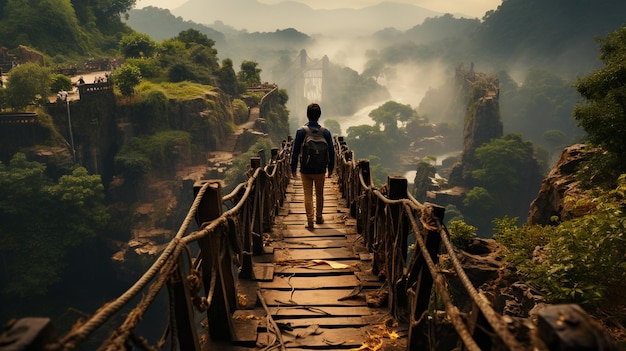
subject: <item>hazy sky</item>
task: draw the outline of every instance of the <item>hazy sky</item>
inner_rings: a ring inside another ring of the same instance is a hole
[[[464,14],[471,17],[482,18],[485,13],[490,10],[495,9],[502,3],[502,0],[389,0],[389,2],[404,3],[412,4],[436,11],[455,14]],[[373,5],[382,2],[381,0],[290,0],[306,4],[310,7],[316,9],[345,8],[359,8]],[[153,6],[170,9],[175,9],[188,0],[137,0],[136,7],[141,8],[148,6]],[[262,3],[273,4],[283,2],[284,0],[257,0]]]

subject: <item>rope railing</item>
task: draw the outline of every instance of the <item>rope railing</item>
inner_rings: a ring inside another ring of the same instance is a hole
[[[443,303],[447,315],[464,347],[469,350],[480,350],[489,344],[497,344],[510,350],[528,350],[509,332],[507,325],[482,294],[472,285],[456,257],[455,250],[448,237],[447,228],[442,224],[444,209],[435,205],[418,203],[408,192],[406,178],[390,176],[386,185],[378,189],[372,184],[368,160],[355,161],[353,153],[341,138],[337,138],[337,166],[341,191],[350,206],[352,215],[357,221],[357,231],[363,236],[366,246],[374,253],[373,273],[385,278],[390,312],[397,319],[409,323],[409,349],[430,349],[427,323],[433,319],[428,317],[432,292],[436,293]],[[439,265],[442,243],[453,263],[454,268],[471,300],[488,322],[488,329],[493,331],[493,340],[476,340],[474,332],[477,326],[467,319],[467,312],[463,312],[455,305],[447,287],[447,282]],[[415,250],[412,257],[408,258],[408,240],[411,235],[415,240]]]
[[[235,283],[239,277],[251,277],[251,256],[262,251],[262,234],[270,228],[285,197],[290,175],[289,163],[291,144],[284,141],[281,148],[272,149],[272,156],[267,165],[261,165],[258,158],[252,158],[249,178],[234,188],[229,195],[221,197],[221,181],[201,181],[194,185],[195,198],[182,224],[174,237],[155,261],[131,287],[117,298],[101,307],[93,316],[74,328],[56,342],[47,346],[47,350],[62,351],[75,350],[95,332],[104,325],[123,316],[123,320],[110,336],[99,346],[98,350],[119,350],[133,344],[142,349],[161,349],[161,346],[149,346],[145,338],[138,336],[136,331],[149,308],[154,307],[160,291],[168,291],[170,315],[169,322],[158,345],[169,343],[185,350],[200,350],[196,321],[199,313],[205,313],[209,326],[208,331],[215,340],[231,338],[233,334],[231,316],[237,306]],[[198,257],[191,258],[192,245],[197,245]],[[222,211],[225,202],[231,202],[235,205],[226,211]],[[189,230],[194,219],[200,229],[193,231]],[[135,303],[121,316],[122,309],[127,308],[140,295],[139,301]],[[233,271],[239,272],[239,276],[234,275]]]

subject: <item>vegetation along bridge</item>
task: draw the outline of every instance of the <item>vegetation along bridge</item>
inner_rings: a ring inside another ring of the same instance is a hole
[[[444,209],[431,204],[420,204],[407,193],[407,180],[402,177],[389,177],[387,185],[379,189],[372,186],[368,160],[357,160],[341,137],[336,137],[337,172],[327,184],[324,212],[327,221],[312,230],[306,229],[301,181],[290,177],[291,139],[272,151],[267,163],[262,154],[251,159],[248,180],[223,196],[220,181],[203,180],[194,186],[195,200],[179,230],[160,256],[135,284],[116,299],[104,305],[89,318],[80,321],[64,336],[55,336],[51,321],[46,318],[23,318],[9,326],[0,339],[0,350],[14,350],[378,350],[608,350],[612,346],[602,345],[599,330],[590,327],[585,313],[575,305],[550,306],[542,310],[537,319],[525,323],[528,332],[520,332],[511,319],[496,312],[484,294],[472,284],[463,270],[442,220]],[[458,279],[462,288],[450,293],[446,281],[452,277]],[[451,264],[441,267],[439,257],[444,253],[449,253]],[[460,295],[466,296],[472,303],[455,306]]]

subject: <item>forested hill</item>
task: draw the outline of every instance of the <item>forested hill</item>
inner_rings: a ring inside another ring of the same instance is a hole
[[[132,32],[121,20],[121,16],[134,6],[136,0],[110,0],[106,1],[60,0],[34,1],[12,0],[0,0],[0,37],[2,41],[0,45],[12,49],[20,45],[29,46],[51,57],[57,57],[59,61],[80,55],[99,55],[116,50],[122,34]]]
[[[550,67],[557,71],[566,70],[577,73],[586,74],[590,63],[598,67],[598,45],[595,38],[604,37],[607,33],[617,30],[625,24],[626,1],[620,0],[504,0],[498,10],[487,14],[483,23],[476,32],[475,41],[478,49],[489,53],[490,56],[509,63],[514,62],[525,63],[529,65]]]
[[[429,19],[405,32],[386,30],[376,34],[377,42],[381,49],[379,59],[383,62],[422,62],[434,60],[442,60],[449,64],[464,62],[470,59],[483,67],[491,66],[495,70],[524,71],[532,67],[550,71],[570,79],[587,73],[591,70],[599,67],[597,38],[617,30],[626,23],[623,15],[626,11],[626,0],[505,0],[498,8],[485,14],[482,20],[459,19],[449,15]]]

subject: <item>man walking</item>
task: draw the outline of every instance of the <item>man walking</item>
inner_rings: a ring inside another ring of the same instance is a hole
[[[307,229],[314,229],[314,219],[316,224],[322,224],[324,220],[323,216],[324,196],[323,192],[326,173],[331,177],[334,167],[335,157],[334,146],[332,140],[331,132],[327,129],[321,126],[318,122],[321,115],[321,108],[317,103],[308,104],[307,111],[307,116],[308,122],[297,130],[293,144],[291,160],[291,165],[292,177],[296,179],[296,172],[299,160],[300,162],[300,172],[303,186],[305,207],[307,219]],[[316,201],[314,210],[313,203],[313,186],[315,190]]]

